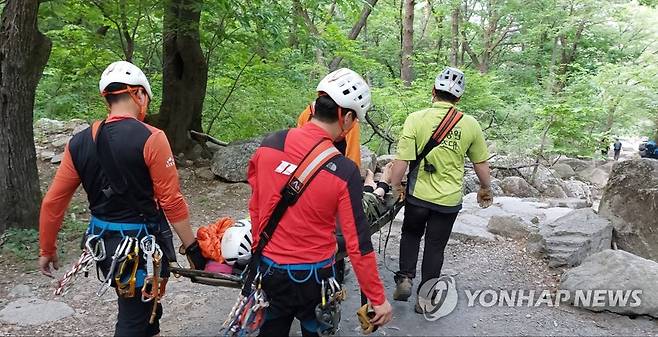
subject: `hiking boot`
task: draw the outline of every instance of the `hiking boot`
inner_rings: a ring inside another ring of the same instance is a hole
[[[412,280],[405,276],[395,276],[396,287],[393,296],[394,300],[399,301],[407,301],[411,295],[412,285]]]

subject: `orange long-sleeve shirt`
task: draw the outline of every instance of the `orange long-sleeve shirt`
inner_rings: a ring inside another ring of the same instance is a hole
[[[361,166],[360,138],[359,123],[357,119],[353,128],[346,134],[345,139],[346,143],[346,147],[344,155],[355,163],[356,163],[357,167]],[[311,113],[312,105],[308,105],[298,118],[297,127],[301,127],[307,123],[311,118]],[[337,146],[339,149],[341,148]]]
[[[170,222],[179,222],[189,217],[188,206],[180,190],[177,171],[171,150],[167,139],[163,131],[149,125],[141,123],[150,133],[143,147],[143,158],[150,176],[155,200]],[[39,231],[40,255],[45,256],[55,255],[57,235],[62,225],[63,218],[74,193],[82,180],[72,156],[69,144],[66,146],[62,160],[51,185],[42,202],[39,224]],[[130,123],[137,122],[133,118],[122,116],[112,116],[105,120],[107,124],[133,119]],[[100,122],[96,122],[91,127],[91,135],[95,138]],[[83,137],[86,130],[73,137]]]

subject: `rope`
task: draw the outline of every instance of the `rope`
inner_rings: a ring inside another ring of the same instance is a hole
[[[91,262],[93,262],[93,255],[86,250],[84,250],[77,262],[73,265],[72,269],[67,272],[58,282],[58,286],[54,292],[55,295],[62,295],[66,293],[70,288],[72,282],[80,271],[88,271],[89,267],[91,266]]]

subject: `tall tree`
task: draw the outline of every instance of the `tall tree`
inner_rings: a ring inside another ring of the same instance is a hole
[[[360,15],[359,19],[353,26],[348,36],[348,40],[356,40],[364,26],[366,25],[367,20],[371,13],[378,0],[367,0]],[[331,61],[329,66],[330,70],[336,70],[341,62],[343,58],[338,56]]]
[[[414,23],[414,12],[415,0],[404,0],[404,11],[403,26],[402,43],[401,66],[401,78],[403,81],[405,86],[410,87],[412,79],[412,63]]]
[[[188,135],[188,130],[202,131],[201,117],[207,82],[208,69],[205,57],[200,44],[199,29],[199,23],[203,0],[167,0],[165,4],[165,17],[163,25],[163,53],[164,57],[163,78],[163,92],[159,118],[157,125],[165,131],[175,154],[188,151],[193,143]]]
[[[455,67],[459,66],[458,62],[459,42],[460,38],[459,37],[459,30],[460,10],[458,5],[453,10],[451,16],[451,45],[449,61],[451,66]]]
[[[4,231],[5,227],[37,227],[40,201],[41,196],[40,192],[33,135],[33,114],[35,91],[50,54],[51,46],[50,40],[38,31],[37,20],[39,0],[7,1],[3,10],[0,29],[0,159],[0,222],[0,232]]]

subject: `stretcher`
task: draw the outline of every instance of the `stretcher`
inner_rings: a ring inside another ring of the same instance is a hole
[[[172,265],[170,268],[171,272],[177,277],[182,277],[189,278],[194,283],[231,288],[242,288],[242,269],[235,268],[233,274],[211,273],[213,272],[201,271]],[[390,193],[385,200],[385,205],[379,213],[379,216],[369,223],[371,235],[378,232],[387,225],[391,225],[397,214],[403,206],[404,202],[402,201],[391,200]],[[346,255],[345,243],[342,235],[337,235],[338,250],[335,257],[337,261],[344,259]]]

